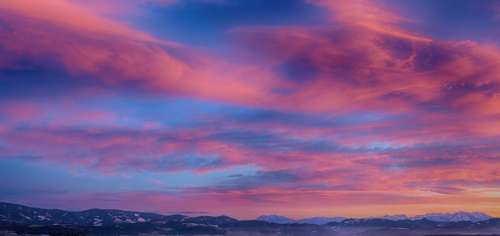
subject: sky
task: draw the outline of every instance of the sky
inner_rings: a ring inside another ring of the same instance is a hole
[[[1,0],[0,5],[0,200],[40,207],[76,210],[91,208],[113,208],[164,213],[227,215],[248,220],[262,214],[279,214],[297,218],[311,216],[344,216],[357,217],[403,214],[413,215],[434,212],[477,211],[500,217],[500,3],[493,0],[110,0]]]

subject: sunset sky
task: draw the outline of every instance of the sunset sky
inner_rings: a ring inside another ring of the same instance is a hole
[[[77,210],[91,208],[112,208],[169,213],[227,215],[247,220],[262,214],[279,214],[297,218],[309,216],[348,216],[355,217],[403,214],[413,215],[432,212],[477,211],[500,217],[500,1],[490,0],[136,0],[0,0],[0,200],[33,206]]]

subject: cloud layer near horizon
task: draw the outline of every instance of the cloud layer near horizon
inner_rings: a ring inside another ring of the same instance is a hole
[[[17,186],[1,180],[0,199],[43,206],[80,208],[93,207],[120,208],[167,212],[193,211],[249,217],[265,213],[277,213],[300,217],[310,215],[342,215],[362,216],[395,213],[417,214],[432,211],[475,210],[499,216],[500,116],[500,48],[487,35],[499,33],[489,23],[497,21],[497,12],[491,11],[491,22],[484,18],[475,20],[486,29],[468,40],[448,38],[426,26],[434,21],[421,15],[409,15],[394,1],[295,0],[270,3],[263,1],[136,1],[115,2],[55,0],[48,2],[23,0],[0,2],[0,160],[16,170],[28,163],[35,172],[54,167],[53,175]],[[107,188],[95,190],[77,182],[92,174]],[[446,3],[416,3],[415,7],[430,11],[446,7]],[[9,172],[9,179],[31,174]],[[476,1],[479,6],[488,7],[489,1]],[[205,43],[192,39],[208,36]],[[294,15],[303,15],[304,21],[297,21]],[[272,8],[274,12],[262,11],[265,6]],[[51,180],[61,184],[47,186]],[[58,180],[64,175],[69,181]]]

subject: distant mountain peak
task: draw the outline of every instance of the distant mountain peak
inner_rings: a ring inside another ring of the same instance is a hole
[[[257,218],[257,220],[262,221],[273,223],[284,224],[288,224],[297,222],[295,220],[284,216],[276,215],[262,215]]]
[[[310,217],[296,220],[291,218],[285,217],[287,216],[276,215],[272,214],[274,215],[265,215],[259,216],[256,220],[268,222],[272,223],[285,224],[290,224],[294,223],[303,224],[311,224],[322,225],[331,222],[340,222],[348,218],[343,217]]]
[[[321,225],[326,224],[330,222],[343,222],[341,221],[348,219],[345,217],[307,217],[309,218],[304,218],[297,221],[300,223],[312,224]]]
[[[406,220],[411,219],[406,215],[402,214],[398,214],[396,215],[386,215],[380,218],[382,218],[383,219],[396,221],[399,220]]]
[[[413,219],[426,219],[431,221],[440,222],[455,222],[466,221],[477,222],[487,220],[492,218],[492,217],[488,215],[481,212],[470,212],[458,211],[460,212],[448,213],[432,213],[414,216]]]
[[[472,212],[458,211],[460,212],[448,213],[431,213],[427,214],[419,215],[412,217],[403,214],[389,215],[385,215],[381,217],[371,217],[367,218],[353,219],[354,220],[375,219],[379,219],[392,221],[413,220],[427,220],[437,222],[462,222],[460,221],[477,222],[483,221],[493,218],[486,214],[479,212]],[[326,224],[330,222],[341,222],[350,218],[345,217],[310,217],[302,219],[297,220],[289,218],[285,216],[270,214],[272,215],[267,215],[259,216],[256,220],[264,221],[272,223],[285,224],[297,223],[308,224],[315,224],[319,225]]]
[[[34,208],[13,203],[0,202],[0,220],[8,218],[12,221],[20,223],[30,222],[31,223],[74,224],[76,223],[86,225],[108,225],[118,223],[137,223],[155,221],[171,221],[196,223],[205,224],[221,224],[237,222],[239,220],[226,216],[204,216],[190,217],[182,215],[170,215],[170,216],[152,213],[138,212],[110,209],[101,209],[95,208],[82,211],[66,211],[54,209],[50,209]],[[411,220],[409,221],[426,220],[436,222],[478,222],[493,219],[489,215],[479,212],[471,212],[460,211],[451,213],[432,213],[419,215],[411,217],[402,214],[351,220],[363,220],[376,219],[394,221]],[[350,218],[342,217],[310,217],[296,220],[285,216],[271,214],[259,216],[256,220],[261,221],[280,224],[310,224],[321,225],[333,222],[342,222]]]
[[[367,231],[361,235],[373,235],[370,230],[399,230],[403,228],[410,230],[441,230],[445,228],[457,232],[481,232],[485,229],[500,228],[500,219],[491,219],[485,214],[476,212],[434,213],[412,217],[402,215],[388,215],[377,218],[348,219],[343,217],[311,217],[297,220],[277,215],[267,215],[261,216],[256,220],[239,220],[226,216],[202,216],[190,217],[182,215],[163,215],[152,213],[138,212],[119,210],[93,209],[82,211],[68,211],[53,209],[32,208],[25,206],[0,202],[0,235],[47,235],[55,234],[60,235],[167,235],[225,235],[252,235],[256,232],[268,232],[263,235],[351,235],[353,229]]]

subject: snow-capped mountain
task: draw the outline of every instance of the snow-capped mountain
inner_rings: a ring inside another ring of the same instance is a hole
[[[261,221],[280,224],[287,224],[296,223],[296,221],[295,220],[284,216],[276,215],[261,215],[263,216],[259,216],[256,220]]]
[[[28,234],[31,235],[49,234],[57,232],[57,235],[86,235],[81,232],[94,232],[90,235],[115,235],[126,234],[137,235],[131,232],[157,232],[162,234],[175,234],[188,232],[196,234],[205,233],[215,234],[219,235],[225,231],[220,226],[238,224],[238,220],[225,216],[204,216],[190,217],[182,215],[164,215],[153,213],[138,212],[108,209],[93,209],[81,211],[68,211],[53,209],[34,208],[16,204],[6,203],[0,202],[0,235],[5,235],[5,230],[22,232],[22,235]]]
[[[357,220],[366,220],[375,219],[393,221],[403,221],[407,220],[412,221],[423,220],[427,220],[435,222],[478,222],[487,220],[493,218],[483,213],[477,212],[457,212],[455,213],[434,213],[422,215],[418,215],[413,217],[409,217],[403,214],[397,215],[387,215],[380,217],[372,217],[363,219],[363,218]],[[276,215],[264,215],[257,218],[257,220],[264,221],[272,223],[285,224],[299,223],[300,224],[312,224],[321,225],[326,224],[332,222],[341,222],[345,220],[350,219],[345,217],[313,217],[296,220],[284,216]]]
[[[306,218],[298,220],[297,219],[297,223],[312,224],[321,225],[326,224],[330,222],[341,222],[348,218],[342,217],[309,217],[311,218]]]
[[[225,216],[204,216],[190,217],[182,215],[162,215],[154,213],[149,213],[128,211],[107,209],[93,209],[82,211],[67,211],[52,209],[48,209],[34,208],[21,205],[0,202],[0,222],[9,222],[19,224],[54,225],[66,225],[99,226],[109,226],[118,224],[151,223],[177,222],[181,223],[203,225],[217,225],[236,222],[238,220]]]
[[[140,223],[161,220],[166,220],[167,217],[170,220],[177,218],[180,220],[186,218],[186,216],[165,216],[153,213],[136,212],[116,210],[92,209],[78,212],[49,209],[33,208],[15,204],[5,203],[0,203],[0,221],[8,221],[23,224],[58,225],[71,225],[76,224],[80,225],[99,226],[111,225],[119,223]]]
[[[290,224],[294,223],[301,224],[309,224],[322,225],[331,222],[340,222],[348,218],[343,217],[313,217],[305,218],[297,220],[289,218],[284,216],[276,215],[262,215],[264,216],[259,216],[256,220],[268,222],[272,223],[285,224]]]
[[[190,217],[182,215],[164,215],[149,213],[118,210],[95,209],[80,211],[66,211],[62,210],[34,208],[10,203],[0,203],[0,235],[201,235],[256,235],[289,235],[293,236],[314,235],[352,235],[353,230],[361,232],[365,235],[377,235],[369,230],[381,230],[392,231],[401,236],[400,229],[417,230],[424,230],[437,233],[443,233],[443,229],[453,232],[489,232],[500,228],[500,218],[489,219],[487,215],[480,213],[469,213],[463,212],[443,214],[430,214],[409,218],[402,215],[395,215],[376,218],[347,219],[342,217],[315,217],[296,220],[284,216],[270,215],[260,217],[256,220],[239,220],[224,216],[206,216]]]
[[[386,215],[380,218],[382,219],[394,221],[405,220],[411,219],[408,216],[401,214],[397,215]]]
[[[465,221],[476,222],[483,221],[493,218],[481,212],[456,212],[454,213],[435,213],[420,215],[413,217],[414,220],[425,219],[432,221],[439,222],[458,222]]]

